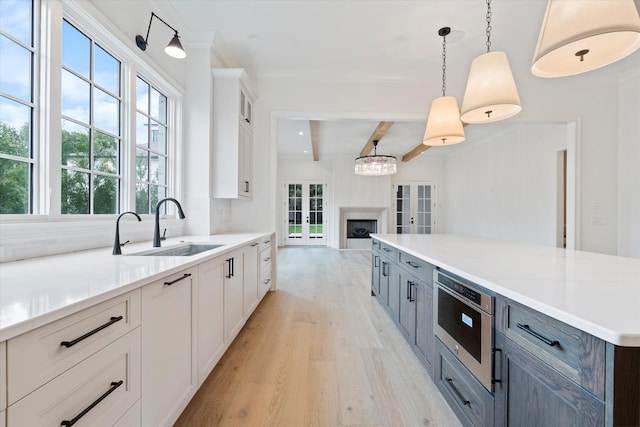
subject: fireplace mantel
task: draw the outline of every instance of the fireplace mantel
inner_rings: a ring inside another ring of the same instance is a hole
[[[360,219],[366,220],[371,219],[377,220],[377,233],[386,233],[388,229],[387,223],[388,207],[339,207],[340,218],[339,241],[340,242],[339,249],[370,249],[370,239],[347,239],[347,220]]]

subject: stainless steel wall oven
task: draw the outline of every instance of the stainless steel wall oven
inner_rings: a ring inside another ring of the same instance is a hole
[[[436,269],[434,273],[434,280],[436,287],[434,314],[434,333],[450,351],[454,353],[457,357],[488,391],[493,391],[493,369],[494,305],[495,297],[487,290],[482,288],[451,273]]]

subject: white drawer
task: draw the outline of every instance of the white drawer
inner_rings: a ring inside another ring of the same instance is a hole
[[[114,427],[141,427],[141,404],[139,399],[132,408],[131,407],[123,417],[119,420],[117,422]]]
[[[140,325],[140,291],[136,290],[46,325],[7,341],[7,372],[8,406],[80,362]]]
[[[261,271],[260,276],[259,288],[260,290],[260,297],[264,296],[270,289],[272,284],[272,276],[271,271],[272,271],[269,265],[267,268]]]
[[[6,374],[7,370],[6,357],[6,342],[1,342],[0,345],[0,411],[4,410],[7,406],[6,387]],[[2,421],[0,419],[0,424]]]
[[[270,267],[271,263],[271,259],[272,255],[271,247],[269,244],[269,246],[259,252],[259,266],[260,264],[259,271],[261,272],[267,268]]]
[[[11,427],[26,426],[34,427],[43,426],[61,426],[63,421],[71,421],[79,416],[76,426],[111,426],[118,422],[140,398],[140,328],[136,329],[88,358],[9,407],[7,411],[7,425]],[[91,409],[82,415],[87,408]]]
[[[261,252],[266,249],[272,245],[271,238],[270,236],[265,236],[259,240],[258,251],[259,252]]]

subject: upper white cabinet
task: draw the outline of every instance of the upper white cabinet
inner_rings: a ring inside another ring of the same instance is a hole
[[[253,114],[253,103],[256,97],[248,78],[243,69],[231,68],[217,68],[212,70],[213,79],[212,90],[212,157],[211,186],[212,192],[211,196],[215,198],[251,198],[253,191],[253,130],[252,126]]]

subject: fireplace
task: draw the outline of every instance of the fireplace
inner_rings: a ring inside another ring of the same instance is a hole
[[[387,232],[387,207],[339,207],[340,219],[339,225],[340,249],[370,250],[371,246],[370,234]]]
[[[347,239],[370,239],[370,233],[377,233],[377,219],[347,219]]]

